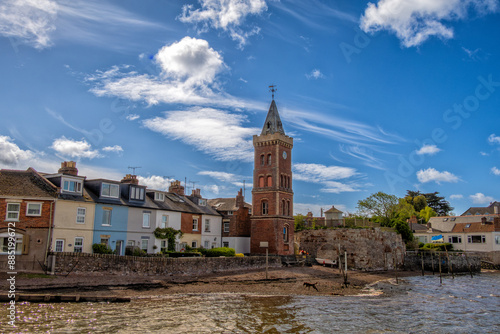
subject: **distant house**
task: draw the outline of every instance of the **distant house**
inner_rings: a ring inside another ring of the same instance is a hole
[[[462,216],[475,215],[500,215],[500,202],[495,201],[495,202],[490,203],[490,205],[486,207],[471,207],[462,214]]]
[[[445,238],[446,241],[453,244],[454,249],[467,251],[490,252],[500,252],[500,217],[482,217],[480,222],[466,223],[457,223],[451,232]]]
[[[222,215],[209,205],[208,204],[207,199],[202,198],[200,189],[193,189],[192,195],[187,197],[190,201],[196,205],[196,209],[202,214],[200,223],[201,231],[201,244],[198,246],[208,249],[220,247],[222,246],[221,230],[222,226]]]
[[[340,226],[344,225],[343,212],[337,209],[332,205],[332,207],[328,210],[324,212],[325,216],[325,226],[330,227]]]
[[[51,247],[52,251],[61,252],[80,252],[91,253],[92,249],[95,207],[95,203],[84,188],[85,176],[78,176],[78,170],[74,161],[66,161],[61,163],[61,167],[56,174],[44,174],[44,177],[54,184],[58,190],[57,207],[54,211],[54,224]]]
[[[241,188],[235,198],[218,198],[208,200],[208,205],[217,210],[222,216],[222,225],[221,230],[217,231],[222,235],[222,246],[227,247],[234,248],[237,253],[242,253],[246,254],[250,253],[250,238],[251,224],[250,220],[252,209],[252,205],[244,201],[243,193]]]
[[[9,255],[9,237],[14,237],[15,241],[14,251],[16,255],[15,268],[7,268],[7,256],[2,256],[2,271],[15,271],[24,270],[37,271],[43,269],[41,265],[45,264],[49,250],[57,192],[57,187],[50,182],[31,167],[25,171],[0,169],[0,255]]]

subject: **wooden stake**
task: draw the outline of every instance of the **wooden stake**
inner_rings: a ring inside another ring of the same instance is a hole
[[[446,248],[445,246],[445,248],[448,264],[448,272],[452,271],[451,272],[453,280],[454,279],[454,275],[451,261],[450,260],[449,254]]]
[[[421,254],[421,262],[422,272],[422,276],[425,276],[424,269],[424,264],[423,253],[419,253]]]
[[[470,263],[469,263],[467,255],[467,252],[464,252],[466,260],[469,270],[471,277],[472,279],[473,277],[473,275]]]
[[[435,270],[433,256],[433,251],[430,251],[431,257],[432,269],[433,275],[435,274]]]
[[[437,253],[439,254],[439,272],[440,280],[440,284],[442,284],[442,278],[441,263],[441,253]]]

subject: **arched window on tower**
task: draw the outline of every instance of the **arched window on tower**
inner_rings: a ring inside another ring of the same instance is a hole
[[[261,203],[262,216],[263,215],[267,215],[268,213],[268,204],[267,200],[263,200]]]
[[[287,204],[287,208],[286,212],[288,216],[291,216],[290,212],[291,214],[290,206],[290,202],[288,199]]]
[[[265,162],[265,157],[263,153],[260,157],[260,162],[261,166],[264,166]]]
[[[272,159],[271,154],[268,154],[267,157],[267,161],[268,165],[271,165],[272,163]]]
[[[283,228],[283,240],[284,242],[288,242],[289,240],[288,232],[289,228],[288,224],[285,224]]]
[[[283,175],[280,175],[280,187],[282,187],[283,189],[284,185],[284,179]]]
[[[286,213],[286,202],[283,198],[282,203],[282,215],[285,215]]]
[[[267,176],[267,187],[271,187],[273,186],[272,183],[272,176]]]
[[[264,176],[260,176],[259,179],[259,187],[262,188],[265,186],[264,181]]]

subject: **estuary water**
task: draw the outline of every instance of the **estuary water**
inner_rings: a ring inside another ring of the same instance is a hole
[[[487,273],[473,277],[467,276],[445,277],[440,285],[438,276],[412,277],[403,279],[404,292],[379,296],[353,296],[347,297],[331,296],[269,296],[226,294],[197,294],[161,296],[135,299],[131,302],[123,304],[101,303],[65,303],[51,304],[25,303],[19,304],[15,329],[7,324],[6,303],[0,311],[0,333],[500,333],[500,273]]]

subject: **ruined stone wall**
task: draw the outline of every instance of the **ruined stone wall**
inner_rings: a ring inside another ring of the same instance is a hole
[[[49,264],[53,264],[53,271],[57,274],[67,273],[70,271],[76,273],[108,273],[122,275],[134,274],[139,275],[193,275],[213,273],[245,269],[254,269],[265,268],[266,257],[237,257],[215,258],[172,258],[122,256],[102,254],[72,253],[53,253],[49,258]],[[280,257],[269,257],[269,267],[278,267],[282,266]]]
[[[379,228],[359,229],[354,229],[342,228],[331,230],[307,230],[296,233],[296,241],[299,245],[299,249],[305,251],[315,258],[330,259],[338,262],[339,256],[339,246],[342,257],[342,263],[344,263],[344,255],[347,251],[347,264],[349,269],[372,270],[376,270],[393,269],[396,261],[399,267],[404,263],[405,246],[400,235],[395,232],[389,231],[385,231]]]
[[[404,268],[407,270],[414,270],[418,271],[422,270],[422,263],[425,271],[439,272],[439,266],[441,263],[441,272],[446,273],[456,273],[479,272],[481,269],[481,254],[471,252],[467,252],[467,256],[461,252],[449,252],[447,257],[446,252],[428,252],[410,253],[405,256]]]

